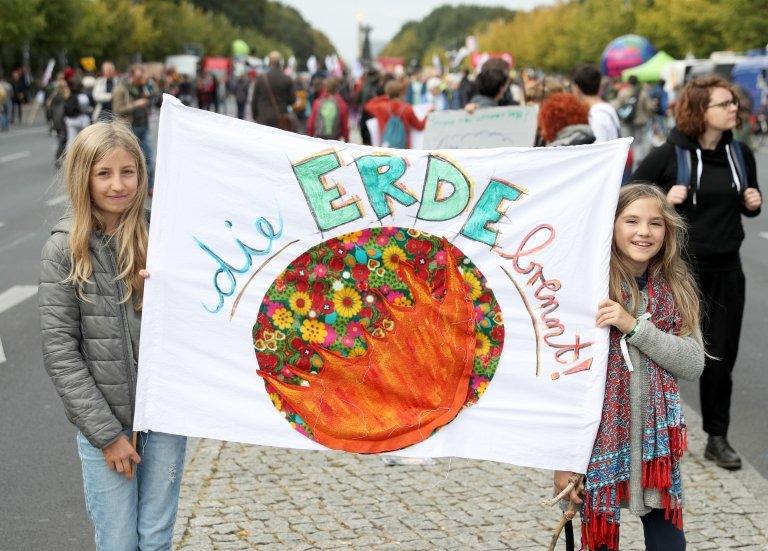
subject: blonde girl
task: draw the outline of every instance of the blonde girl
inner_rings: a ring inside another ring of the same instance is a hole
[[[591,551],[618,550],[621,507],[641,516],[647,550],[676,551],[686,549],[682,525],[682,495],[680,463],[686,444],[686,430],[676,378],[695,380],[703,370],[705,355],[699,328],[699,300],[695,282],[681,254],[686,226],[657,185],[633,184],[621,189],[615,218],[610,269],[610,297],[598,305],[597,326],[610,328],[610,348],[602,416],[585,478],[585,491],[582,497],[572,491],[570,499],[582,505],[582,542]],[[560,492],[573,472],[555,471],[555,486]]]
[[[62,400],[66,415],[78,430],[76,440],[82,467],[86,508],[94,527],[97,550],[170,549],[178,499],[186,441],[184,437],[153,432],[141,433],[135,450],[130,439],[135,397],[142,302],[148,234],[148,225],[144,206],[147,194],[147,167],[137,139],[124,123],[117,121],[95,123],[79,133],[65,154],[64,177],[72,208],[56,225],[42,252],[39,298],[44,364]]]

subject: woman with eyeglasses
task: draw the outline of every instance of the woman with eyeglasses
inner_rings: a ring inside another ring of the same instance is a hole
[[[669,201],[688,222],[690,233],[686,254],[699,283],[703,301],[702,331],[708,355],[700,382],[700,396],[704,430],[708,435],[705,457],[725,469],[733,470],[741,468],[741,459],[727,441],[732,384],[731,373],[736,360],[745,301],[745,281],[739,254],[744,235],[741,216],[754,217],[760,213],[762,198],[758,187],[755,158],[748,146],[733,139],[732,131],[738,124],[738,97],[733,84],[719,77],[702,77],[689,82],[682,91],[675,110],[676,125],[664,144],[654,149],[643,161],[631,178],[632,181],[650,181],[663,188]]]

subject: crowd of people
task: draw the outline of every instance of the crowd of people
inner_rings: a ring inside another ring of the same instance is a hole
[[[73,210],[55,229],[43,252],[40,298],[45,364],[77,429],[87,502],[99,549],[130,536],[129,549],[160,541],[169,548],[183,461],[184,439],[148,433],[138,455],[129,440],[139,334],[148,224],[142,209],[153,182],[148,122],[164,91],[200,108],[226,112],[229,99],[236,117],[321,138],[351,141],[356,127],[363,144],[373,143],[368,121],[374,118],[380,146],[409,148],[409,129],[424,129],[433,110],[462,109],[471,114],[493,106],[540,104],[537,145],[552,147],[596,143],[630,135],[635,138],[616,212],[611,253],[609,298],[597,305],[597,325],[610,328],[610,353],[602,418],[587,473],[555,472],[554,483],[558,491],[573,481],[568,499],[581,507],[583,541],[590,550],[617,549],[621,507],[642,517],[647,549],[684,550],[680,464],[686,442],[677,379],[699,379],[707,458],[726,470],[741,468],[741,459],[728,440],[731,388],[745,300],[745,281],[738,250],[744,237],[742,218],[758,216],[762,205],[754,156],[748,146],[734,137],[739,123],[740,92],[729,82],[716,76],[693,79],[670,100],[662,85],[609,82],[594,65],[582,64],[560,77],[513,71],[503,60],[489,59],[477,72],[443,75],[431,69],[409,74],[368,69],[357,80],[338,70],[297,77],[286,74],[280,54],[273,52],[264,71],[248,71],[223,83],[211,73],[193,79],[166,71],[167,79],[154,80],[138,65],[121,78],[107,61],[97,77],[64,70],[53,83],[47,99],[51,124],[60,140],[55,162],[62,163]],[[165,475],[171,468],[179,475],[172,480]],[[116,350],[133,352],[124,359]]]
[[[79,69],[65,68],[45,86],[45,112],[53,132],[58,136],[57,163],[67,144],[89,123],[116,115],[125,117],[136,131],[149,162],[152,188],[152,150],[148,136],[148,115],[161,104],[162,93],[169,93],[188,105],[318,137],[348,141],[357,131],[364,145],[381,145],[385,134],[390,147],[406,148],[410,129],[423,130],[431,111],[463,109],[470,113],[486,107],[539,104],[541,108],[536,145],[573,145],[603,141],[631,135],[634,139],[624,181],[654,146],[661,146],[674,123],[674,112],[681,89],[680,85],[670,92],[664,81],[641,84],[634,75],[625,82],[604,77],[593,64],[580,64],[568,75],[547,75],[534,70],[515,71],[502,58],[491,58],[475,70],[444,74],[432,67],[406,72],[400,65],[388,71],[371,67],[354,79],[346,69],[319,70],[313,74],[288,72],[279,53],[271,52],[263,69],[241,67],[237,74],[206,70],[192,76],[167,66],[163,70],[135,64],[120,75],[110,61],[104,61],[99,74],[86,73]],[[0,130],[22,122],[22,105],[32,100],[34,84],[23,69],[17,68],[8,82],[0,77]],[[736,87],[740,119],[747,120],[749,113],[749,96]],[[741,141],[750,144],[751,124],[741,124],[733,131]],[[367,121],[373,117],[378,121],[378,143],[373,143]],[[387,133],[387,125],[392,117],[395,128]],[[414,107],[425,105],[429,109],[414,111]]]

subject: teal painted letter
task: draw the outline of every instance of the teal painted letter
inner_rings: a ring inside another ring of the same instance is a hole
[[[521,191],[512,186],[508,183],[500,180],[492,179],[486,189],[478,200],[461,232],[467,238],[493,246],[496,245],[498,232],[489,229],[488,224],[498,222],[506,209],[499,211],[499,206],[503,200],[514,201],[521,195]]]
[[[303,191],[311,211],[320,230],[325,231],[339,226],[362,217],[362,214],[356,202],[349,200],[334,209],[331,203],[341,197],[338,187],[334,186],[327,190],[324,184],[324,175],[340,167],[340,162],[335,152],[329,152],[303,161],[293,166],[294,172]]]
[[[452,219],[461,213],[466,207],[470,198],[470,182],[466,175],[455,165],[446,159],[430,154],[420,208],[417,214],[417,218],[430,221],[443,221]],[[438,192],[446,183],[454,188],[450,196],[437,199]]]
[[[357,167],[371,204],[376,216],[380,220],[392,214],[386,196],[390,197],[399,203],[409,206],[415,203],[416,199],[394,184],[406,172],[406,163],[404,159],[390,155],[366,155],[356,159]]]

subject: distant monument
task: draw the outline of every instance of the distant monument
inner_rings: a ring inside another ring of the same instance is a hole
[[[357,15],[358,27],[359,62],[364,66],[369,65],[373,59],[370,40],[370,32],[374,29],[369,25],[365,24],[363,21],[363,14],[359,11]]]

